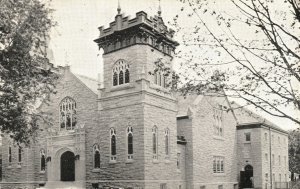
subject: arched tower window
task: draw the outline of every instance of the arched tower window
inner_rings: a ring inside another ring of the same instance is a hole
[[[113,69],[113,86],[121,85],[130,82],[130,75],[129,64],[123,60],[119,60],[114,64]]]
[[[133,129],[130,125],[128,128],[127,126],[127,159],[133,159]]]
[[[69,97],[66,97],[61,101],[59,110],[60,120],[60,129],[73,130],[75,127],[77,122],[76,113],[76,101]]]
[[[165,88],[166,86],[166,78],[165,74],[161,71],[156,71],[158,72],[154,73],[154,82],[155,84]]]
[[[116,132],[114,128],[111,128],[110,131],[110,140],[111,148],[110,146],[111,151],[111,155],[110,160],[116,160]]]
[[[97,144],[96,143],[93,147],[93,164],[95,169],[99,169],[100,167],[100,154],[99,145]]]
[[[170,138],[170,135],[169,137],[170,133],[170,132],[168,128],[166,129],[165,130],[165,153],[166,157],[168,157],[170,152],[170,145],[169,147],[170,144],[170,140],[169,142]]]
[[[45,171],[46,163],[45,151],[46,150],[42,149],[40,151],[40,171]]]
[[[153,155],[153,159],[158,159],[158,147],[157,149],[158,145],[158,130],[156,126],[155,125],[152,129],[152,145]]]

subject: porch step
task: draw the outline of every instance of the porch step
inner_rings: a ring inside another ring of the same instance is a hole
[[[44,187],[36,188],[39,189],[85,189],[85,182],[81,181],[76,181],[70,182],[72,181],[67,182],[57,181],[50,181],[46,182],[46,183]]]

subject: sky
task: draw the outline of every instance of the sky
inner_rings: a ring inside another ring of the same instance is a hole
[[[118,0],[51,0],[51,6],[54,10],[53,15],[53,19],[57,22],[57,26],[51,30],[50,48],[52,49],[55,65],[69,65],[73,73],[87,76],[92,78],[97,79],[99,72],[101,75],[102,69],[102,50],[99,50],[97,44],[93,40],[97,38],[99,35],[98,27],[103,26],[108,27],[110,22],[114,21],[114,17],[117,15]],[[150,16],[157,14],[159,4],[159,0],[119,0],[121,11],[125,16],[135,17],[135,12],[144,11]],[[176,14],[181,11],[182,3],[178,0],[161,0],[162,17],[163,17],[165,23],[171,22]],[[286,129],[296,128],[294,124],[285,119],[274,118],[262,113],[262,115]],[[221,3],[218,6],[222,9],[231,9],[230,5],[224,1],[218,1]],[[180,43],[183,38],[177,32],[176,40]],[[193,23],[188,23],[188,26],[193,27]],[[285,111],[294,111],[290,108]],[[175,61],[175,69],[178,68]],[[248,34],[242,33],[240,33],[246,35]]]

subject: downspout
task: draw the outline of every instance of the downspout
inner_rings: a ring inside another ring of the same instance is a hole
[[[272,155],[271,140],[271,131],[269,126],[269,144],[270,158],[270,183],[271,189],[272,189],[273,182],[272,175]]]

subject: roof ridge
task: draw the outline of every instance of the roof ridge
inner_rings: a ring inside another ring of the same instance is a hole
[[[92,81],[98,82],[97,79],[89,77],[85,75],[78,74],[72,73],[76,76],[82,77],[88,79]]]

